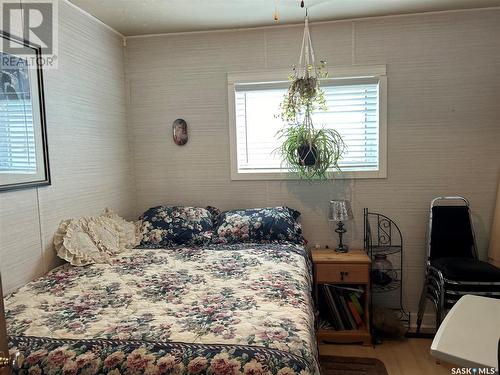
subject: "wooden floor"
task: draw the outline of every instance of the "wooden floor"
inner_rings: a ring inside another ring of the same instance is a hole
[[[403,341],[386,341],[382,344],[375,347],[370,346],[352,345],[320,345],[320,354],[325,355],[331,355],[361,357],[372,357],[377,358],[384,363],[388,371],[389,375],[449,375],[453,366],[445,363],[437,364],[435,359],[430,354],[430,347],[432,340],[428,339],[407,339]]]

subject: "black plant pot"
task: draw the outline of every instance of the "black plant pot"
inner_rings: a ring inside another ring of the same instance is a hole
[[[312,166],[316,165],[317,161],[317,151],[316,147],[308,145],[302,145],[297,149],[297,153],[299,158],[299,163],[303,166]]]

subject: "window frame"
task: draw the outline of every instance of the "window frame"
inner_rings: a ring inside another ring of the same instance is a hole
[[[328,68],[329,77],[328,80],[355,78],[377,78],[379,81],[379,169],[375,171],[349,171],[343,172],[335,171],[332,175],[331,179],[355,179],[378,178],[387,178],[387,86],[386,65],[378,65],[362,66],[354,65],[352,66],[338,67]],[[287,77],[291,73],[287,70],[269,70],[265,71],[239,72],[227,73],[228,106],[229,122],[230,156],[231,180],[299,180],[300,178],[295,174],[291,172],[238,172],[236,125],[235,92],[235,85],[239,84],[261,82],[281,82],[285,81],[282,77]]]
[[[21,45],[27,49],[35,60],[34,65],[29,68],[31,79],[30,89],[32,93],[33,119],[33,125],[35,136],[35,147],[37,170],[35,174],[28,174],[10,173],[2,172],[2,180],[0,183],[0,193],[6,191],[31,188],[51,185],[47,133],[45,105],[43,71],[41,63],[42,50],[41,47],[28,41],[0,30],[0,43],[6,40]],[[23,58],[23,56],[19,56],[12,54],[14,57]]]

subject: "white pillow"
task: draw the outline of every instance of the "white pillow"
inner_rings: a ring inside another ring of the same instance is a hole
[[[53,242],[58,256],[75,266],[84,266],[89,264],[106,262],[109,257],[98,248],[88,232],[87,220],[84,218],[76,219],[65,220],[61,222],[54,236]]]
[[[134,247],[140,242],[136,234],[136,228],[134,224],[125,220],[107,208],[104,213],[99,216],[65,220],[61,222],[54,236],[53,242],[58,256],[73,265],[78,266],[82,266],[95,263],[103,263],[108,262],[111,255],[117,254],[123,251],[128,247]]]
[[[115,213],[110,209],[106,208],[102,216],[112,219],[121,229],[125,236],[126,243],[125,247],[133,247],[137,246],[140,242],[141,237],[138,229],[136,225],[132,222],[127,221]]]
[[[116,220],[103,216],[99,216],[97,217],[88,217],[84,218],[87,222],[87,229],[88,233],[96,245],[103,253],[111,255],[117,254],[125,250],[128,245],[126,235],[122,228],[114,221]]]

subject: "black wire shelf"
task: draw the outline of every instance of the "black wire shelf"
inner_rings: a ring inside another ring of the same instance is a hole
[[[389,283],[384,285],[380,285],[373,283],[372,286],[372,292],[377,293],[381,293],[388,292],[396,290],[400,288],[402,284],[400,279],[394,279]]]
[[[402,251],[402,246],[396,245],[379,245],[377,246],[372,246],[371,249],[373,255],[389,255],[398,253]]]
[[[405,323],[407,329],[410,325],[410,315],[405,310],[403,306],[403,237],[398,225],[388,217],[380,213],[370,212],[366,207],[364,210],[364,248],[372,259],[371,270],[370,274],[371,278],[371,290],[373,294],[370,304],[371,309],[375,306],[382,306],[399,312],[400,320]],[[376,297],[378,294],[394,292],[386,297]],[[389,269],[385,266],[392,266]]]

